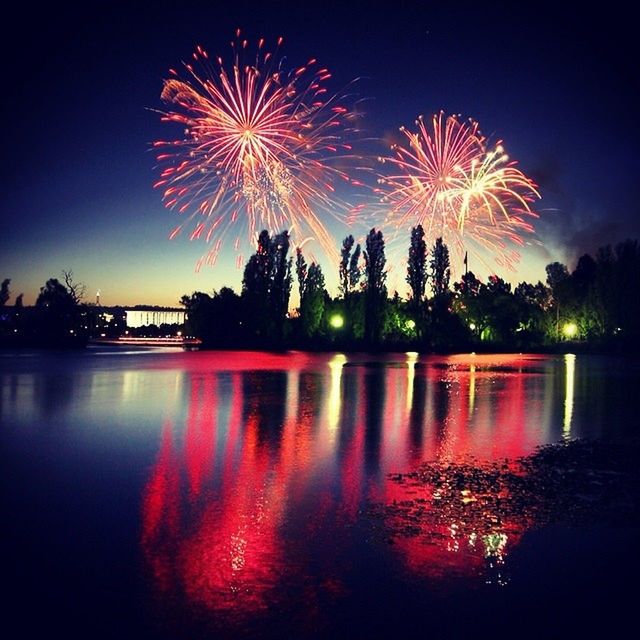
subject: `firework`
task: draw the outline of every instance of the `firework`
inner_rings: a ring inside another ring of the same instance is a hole
[[[280,38],[275,53],[265,52],[263,39],[259,41],[255,57],[249,65],[243,60],[247,55],[247,40],[240,41],[232,42],[233,58],[228,67],[219,56],[213,63],[206,51],[198,46],[193,55],[193,63],[184,64],[185,80],[174,70],[170,70],[172,77],[164,82],[161,99],[170,106],[161,120],[181,125],[184,134],[179,139],[155,142],[162,174],[154,186],[162,189],[165,206],[184,215],[185,219],[170,233],[173,238],[189,227],[191,239],[203,238],[212,246],[204,260],[213,264],[228,230],[236,232],[235,249],[239,249],[244,231],[253,241],[259,229],[279,230],[288,229],[297,243],[314,238],[332,258],[336,252],[334,239],[327,229],[319,212],[340,216],[343,210],[334,195],[336,180],[350,181],[349,175],[331,161],[348,156],[352,147],[343,140],[352,129],[353,116],[336,96],[329,97],[325,84],[332,75],[313,60],[296,69],[286,72],[279,57]]]
[[[400,129],[408,141],[408,146],[396,145],[392,146],[393,156],[379,159],[394,168],[394,173],[380,178],[378,191],[389,210],[388,220],[401,229],[421,223],[430,239],[440,236],[461,254],[468,248],[481,247],[490,251],[498,263],[510,267],[520,259],[517,250],[508,248],[510,244],[523,245],[522,234],[533,232],[532,218],[537,217],[530,204],[539,196],[535,184],[510,161],[500,143],[490,150],[475,121],[460,122],[455,116],[446,116],[441,112],[433,116],[430,130],[421,116],[416,122],[419,131],[413,132],[403,127]]]

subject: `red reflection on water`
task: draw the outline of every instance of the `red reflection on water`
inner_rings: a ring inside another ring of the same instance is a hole
[[[203,481],[210,472],[215,456],[216,434],[216,413],[217,403],[215,381],[210,375],[203,380],[195,378],[192,383],[191,396],[188,406],[188,415],[186,423],[185,446],[185,455],[191,493],[196,496],[201,492]]]
[[[403,393],[397,380],[401,370],[394,370],[386,378],[386,397],[382,416],[383,448],[380,465],[386,474],[414,468],[417,461],[467,462],[473,459],[515,459],[530,454],[538,443],[527,431],[526,384],[532,364],[530,358],[509,354],[496,356],[454,356],[443,359],[408,377],[413,386],[411,405],[423,403],[426,408],[418,434],[419,450],[411,449],[417,440],[406,430],[411,421],[399,419],[403,399],[411,391],[407,385]],[[448,506],[434,500],[434,487],[416,488],[389,481],[371,486],[370,499],[387,505],[420,498],[425,509],[437,509],[440,516],[439,521],[422,528],[419,534],[411,533],[394,537],[393,551],[411,572],[433,579],[449,581],[455,577],[494,573],[492,580],[499,583],[505,579],[500,570],[509,552],[519,541],[523,527],[523,519],[515,523],[504,519],[501,513],[485,514],[477,524],[446,517]],[[485,526],[486,521],[494,521],[497,526],[490,528]],[[474,498],[460,493],[459,500]],[[416,389],[421,389],[427,398],[421,397]]]
[[[474,456],[485,459],[517,458],[531,453],[540,432],[531,429],[547,411],[543,403],[532,411],[527,395],[532,384],[537,393],[545,388],[530,358],[515,356],[471,356],[421,360],[410,354],[392,367],[334,356],[243,354],[239,361],[226,354],[204,354],[186,367],[189,383],[184,430],[174,429],[168,422],[163,429],[158,457],[145,490],[142,507],[142,546],[158,589],[184,594],[190,603],[211,612],[239,617],[259,614],[283,597],[297,598],[309,612],[320,612],[326,598],[345,598],[358,547],[365,544],[350,525],[365,516],[367,500],[389,505],[422,496],[425,509],[440,509],[444,516],[422,527],[417,536],[398,536],[380,552],[397,557],[409,572],[438,582],[489,573],[490,567],[501,566],[523,531],[523,522],[506,522],[499,513],[482,515],[482,522],[496,522],[491,528],[459,520],[459,510],[453,509],[451,519],[434,499],[433,488],[409,488],[389,480],[388,474],[410,471],[422,461],[459,462]]]
[[[167,421],[163,427],[159,454],[142,496],[142,521],[141,544],[147,558],[157,585],[162,592],[168,590],[172,586],[171,544],[179,535],[179,508],[180,504],[179,485],[179,457],[174,450],[172,428],[171,422]],[[168,547],[165,541],[170,542]]]
[[[277,527],[282,507],[282,497],[279,484],[269,477],[271,468],[268,450],[258,447],[257,418],[251,415],[246,423],[239,460],[231,475],[223,479],[223,488],[220,500],[211,500],[197,516],[195,530],[182,539],[180,551],[180,579],[187,594],[192,601],[213,609],[233,609],[240,605],[245,610],[254,610],[266,607],[265,594],[272,586],[282,565],[281,550],[277,538]]]

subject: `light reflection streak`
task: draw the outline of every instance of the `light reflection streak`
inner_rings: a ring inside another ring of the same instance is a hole
[[[406,391],[406,410],[409,414],[413,405],[413,397],[415,374],[415,367],[419,354],[416,352],[407,352],[406,355],[407,374]]]
[[[327,395],[327,419],[328,427],[330,432],[335,432],[339,423],[341,415],[341,404],[342,400],[341,387],[342,371],[347,359],[344,354],[338,353],[333,356],[329,363],[330,373],[330,381],[329,392]]]
[[[573,354],[565,354],[564,358],[565,368],[565,392],[564,409],[563,432],[563,437],[567,438],[570,437],[574,402],[575,363],[576,356]]]
[[[476,380],[476,368],[474,364],[470,364],[469,389],[468,397],[469,399],[469,413],[472,414],[474,410],[475,406]]]

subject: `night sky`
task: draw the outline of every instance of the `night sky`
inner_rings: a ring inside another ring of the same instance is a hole
[[[205,242],[190,242],[185,236],[169,241],[167,236],[179,220],[177,214],[166,210],[152,185],[158,175],[149,144],[170,134],[151,109],[161,108],[160,92],[169,67],[178,67],[200,43],[211,53],[229,57],[229,44],[238,26],[253,44],[262,36],[271,44],[281,35],[285,38],[283,51],[293,68],[314,57],[334,74],[327,86],[338,92],[358,77],[355,90],[365,112],[361,124],[366,134],[379,138],[375,153],[387,152],[383,140],[395,136],[400,125],[412,126],[417,115],[440,111],[475,118],[490,140],[502,139],[510,156],[538,183],[543,198],[535,208],[542,216],[536,227],[540,246],[525,247],[518,273],[498,273],[512,281],[545,279],[544,264],[558,259],[573,267],[579,254],[640,234],[636,201],[638,136],[635,93],[639,90],[632,20],[610,3],[597,12],[569,11],[557,3],[546,9],[540,2],[501,11],[480,4],[415,2],[324,3],[248,2],[237,0],[221,3],[92,3],[61,6],[44,13],[25,4],[21,20],[6,27],[11,36],[3,41],[4,132],[1,255],[1,278],[10,277],[12,293],[25,292],[25,304],[32,304],[45,281],[69,268],[86,286],[90,302],[100,288],[102,304],[176,304],[181,295],[195,290],[208,291],[228,283],[239,290],[241,271],[236,269],[233,251],[224,252],[215,267],[195,272],[195,262],[206,250]],[[324,264],[326,274],[337,270],[337,266]]]

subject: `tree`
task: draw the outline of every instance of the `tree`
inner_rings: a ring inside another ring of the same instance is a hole
[[[34,338],[37,342],[48,345],[60,346],[75,345],[86,340],[87,335],[86,326],[86,321],[82,321],[80,308],[71,292],[58,279],[50,278],[41,289],[36,301],[36,312],[34,317],[31,321],[31,331]]]
[[[511,285],[495,274],[488,277],[485,294],[488,300],[488,306],[489,315],[486,338],[502,343],[513,342],[520,320],[518,310],[518,303],[511,292]]]
[[[602,333],[602,326],[600,320],[600,315],[596,301],[597,262],[588,254],[584,254],[579,259],[576,267],[569,278],[570,302],[570,311],[572,315],[572,320],[578,325],[578,336],[585,338],[598,338]]]
[[[559,262],[554,262],[549,264],[545,267],[547,284],[551,289],[554,299],[557,303],[559,297],[562,297],[563,290],[563,286],[567,281],[569,277],[567,266]]]
[[[191,296],[183,295],[180,302],[186,309],[185,329],[186,335],[198,337],[205,347],[226,347],[239,345],[242,332],[241,299],[230,287],[222,287],[219,292],[214,291],[212,295],[200,292],[194,292]]]
[[[343,297],[345,298],[350,289],[349,285],[350,267],[350,254],[355,241],[353,235],[349,235],[343,239],[341,251],[341,259],[339,267],[339,273],[340,291]]]
[[[422,225],[418,224],[416,227],[412,228],[408,260],[406,281],[410,287],[411,297],[410,296],[411,308],[418,314],[424,294],[427,278],[426,266],[427,256],[427,249]]]
[[[380,340],[383,324],[384,308],[387,296],[385,267],[386,263],[385,250],[385,244],[382,232],[372,228],[366,239],[366,250],[364,251],[365,269],[365,338],[370,343],[376,343]]]
[[[7,278],[3,280],[3,281],[0,287],[0,307],[3,307],[10,298],[10,292],[9,287],[11,280]]]
[[[22,309],[23,307],[23,293],[20,293],[16,298],[14,303],[14,307],[17,309]]]
[[[296,248],[296,272],[299,290],[299,296],[301,303],[304,296],[306,279],[307,277],[307,264],[300,247]]]
[[[431,259],[429,263],[430,268],[429,275],[431,279],[431,286],[433,294],[436,298],[449,292],[450,270],[450,261],[448,248],[443,242],[442,236],[436,239],[436,240],[431,252]]]
[[[535,285],[525,282],[519,283],[514,291],[514,297],[518,310],[519,322],[521,327],[520,336],[520,341],[524,343],[528,341],[533,344],[540,344],[543,340],[547,316],[546,312],[552,307],[551,290],[540,281]]]
[[[75,302],[74,298],[69,292],[66,287],[54,278],[52,278],[46,281],[45,286],[40,288],[40,292],[36,301],[36,307],[44,307],[61,311],[67,311],[75,306]]]
[[[215,326],[215,319],[213,316],[212,299],[208,294],[200,292],[193,292],[191,296],[183,295],[179,303],[185,307],[186,314],[185,321],[185,331],[187,336],[193,336],[199,338],[206,345],[210,344],[214,340]]]
[[[73,299],[75,304],[80,304],[83,298],[86,291],[86,286],[82,283],[78,283],[74,282],[73,276],[73,272],[70,270],[63,270],[62,272],[64,280],[67,290]]]
[[[321,324],[325,309],[325,300],[326,296],[324,276],[321,267],[313,261],[308,267],[301,249],[296,248],[296,271],[300,295],[300,315],[303,334],[307,337],[312,337],[317,334]]]
[[[341,251],[341,258],[339,268],[339,285],[340,293],[345,300],[351,292],[352,294],[359,283],[361,276],[361,271],[359,263],[361,252],[360,244],[356,245],[355,250],[353,247],[355,242],[353,236],[349,235],[343,241]]]
[[[469,271],[462,275],[460,282],[454,283],[454,290],[462,296],[469,297],[474,297],[478,295],[482,284],[472,271]]]
[[[270,303],[272,307],[271,320],[271,331],[274,338],[281,340],[283,336],[284,326],[284,321],[288,311],[292,280],[291,268],[292,264],[291,258],[287,258],[290,241],[288,231],[283,231],[272,239],[270,247],[270,270],[271,289],[269,293]]]
[[[569,273],[567,267],[563,264],[558,262],[554,262],[547,265],[545,269],[547,274],[547,284],[551,290],[555,308],[555,337],[558,341],[560,337],[560,308],[568,302],[570,281],[569,280]]]
[[[349,286],[350,292],[353,292],[356,288],[361,278],[362,274],[359,262],[360,257],[361,253],[361,249],[360,244],[357,244],[355,249],[352,254],[350,259],[349,270]]]
[[[242,294],[247,322],[255,335],[262,338],[281,340],[283,335],[285,317],[287,312],[292,282],[291,268],[292,260],[287,258],[289,246],[289,233],[285,231],[270,238],[268,231],[264,229],[259,235],[256,253],[250,257],[244,269]]]
[[[482,294],[486,288],[484,284],[477,278],[473,272],[469,271],[461,277],[460,282],[454,283],[454,289],[456,296],[453,304],[455,312],[474,335],[480,336],[485,328],[488,320],[483,298]]]
[[[313,261],[309,267],[304,289],[304,295],[301,301],[301,315],[303,331],[307,337],[312,337],[318,333],[325,310],[326,293],[324,276],[320,266]]]

